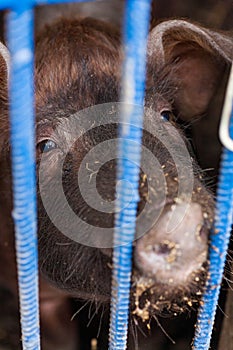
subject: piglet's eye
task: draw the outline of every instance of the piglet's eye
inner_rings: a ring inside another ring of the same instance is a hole
[[[173,116],[172,112],[168,110],[163,110],[165,111],[162,111],[160,115],[161,115],[161,119],[164,121],[171,121],[173,120]]]
[[[46,139],[38,143],[37,147],[41,153],[47,153],[57,148],[57,144],[53,141],[49,139]]]

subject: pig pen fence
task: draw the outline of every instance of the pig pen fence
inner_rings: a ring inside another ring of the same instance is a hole
[[[7,42],[11,57],[9,86],[12,162],[13,186],[13,210],[12,214],[15,225],[15,233],[17,260],[23,350],[40,349],[38,290],[38,263],[36,221],[36,189],[34,148],[35,142],[34,123],[33,44],[33,9],[37,5],[69,2],[62,0],[0,0],[0,8],[9,10],[6,20]],[[124,40],[125,55],[122,80],[122,89],[121,100],[132,106],[132,108],[123,108],[121,120],[129,126],[119,130],[118,164],[117,179],[121,180],[122,173],[131,184],[131,188],[137,193],[138,189],[139,168],[136,164],[140,161],[140,155],[143,118],[143,108],[146,60],[146,49],[150,15],[150,0],[128,0],[126,4],[123,41]],[[212,330],[231,229],[233,210],[233,149],[230,135],[233,135],[233,119],[232,110],[233,90],[232,73],[229,82],[220,130],[220,136],[224,146],[217,194],[215,224],[212,232],[209,253],[210,264],[209,275],[203,300],[200,307],[194,343],[194,350],[209,349]],[[131,275],[132,245],[134,238],[138,195],[127,209],[127,213],[123,211],[116,215],[114,239],[112,298],[109,344],[109,349],[127,349],[127,325],[129,305],[129,295]],[[120,186],[118,190],[118,204],[121,208],[128,200],[128,192],[124,181],[120,181]],[[137,128],[131,124],[133,120],[137,122]],[[130,141],[134,141],[133,150]]]

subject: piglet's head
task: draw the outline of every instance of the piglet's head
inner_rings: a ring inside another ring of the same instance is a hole
[[[92,19],[70,20],[63,19],[43,29],[36,41],[35,71],[38,184],[38,223],[40,272],[53,284],[74,296],[86,299],[109,301],[111,281],[111,247],[98,241],[97,231],[108,229],[112,234],[114,223],[114,210],[109,209],[110,204],[115,201],[117,132],[119,110],[116,106],[119,99],[122,53],[120,34],[111,26]],[[188,152],[188,144],[177,120],[190,121],[206,113],[230,61],[232,44],[228,38],[183,21],[169,21],[156,26],[149,35],[148,54],[148,71],[145,103],[147,108],[144,120],[143,147],[149,151],[150,157],[143,151],[142,158],[146,165],[142,163],[139,186],[140,198],[138,207],[137,238],[134,244],[134,268],[132,284],[132,312],[146,321],[152,313],[166,312],[179,312],[195,303],[201,295],[206,276],[208,237],[213,217],[213,197],[203,184],[198,166]],[[86,225],[78,224],[73,214],[92,228],[91,235]],[[171,217],[176,218],[173,229],[167,230]],[[86,244],[81,238],[92,237],[92,244]],[[185,177],[185,185],[182,192],[179,185]],[[155,213],[160,213],[155,224],[152,219]],[[72,231],[72,238],[65,233],[66,228]],[[72,211],[66,215],[67,202]],[[81,188],[83,181],[86,185],[84,192]],[[96,182],[94,190],[92,184],[94,178]],[[52,209],[53,218],[48,210]],[[90,108],[86,114],[85,108]],[[92,207],[89,203],[97,205]]]
[[[39,194],[39,238],[41,271],[52,283],[76,296],[101,300],[109,300],[111,279],[111,247],[99,236],[99,232],[110,232],[106,239],[111,240],[114,223],[114,206],[110,204],[115,201],[117,132],[119,111],[116,105],[119,99],[122,53],[119,33],[112,27],[91,19],[69,21],[61,20],[45,29],[39,36],[36,46],[36,69],[37,133],[38,137],[37,152],[40,183]],[[141,171],[139,184],[140,200],[138,207],[137,236],[134,246],[134,269],[132,285],[132,309],[135,314],[145,319],[154,312],[179,312],[197,302],[202,292],[206,276],[208,237],[213,218],[213,197],[203,184],[202,175],[192,156],[188,152],[188,143],[179,125],[179,120],[191,122],[198,117],[205,119],[223,75],[228,69],[231,53],[230,40],[222,34],[214,33],[184,21],[168,21],[157,26],[150,33],[148,47],[148,80],[145,99],[147,108],[145,112]],[[168,229],[167,222],[173,222],[173,226]],[[68,206],[73,209],[67,215]],[[153,221],[155,213],[160,215]],[[85,244],[86,237],[92,238]],[[67,229],[73,234],[67,236]],[[72,214],[80,218],[78,222]]]

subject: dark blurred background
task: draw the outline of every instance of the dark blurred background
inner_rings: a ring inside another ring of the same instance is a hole
[[[186,1],[180,0],[158,0],[153,2],[153,6],[152,13],[154,19],[158,19],[170,17],[181,17],[188,18],[192,20],[197,21],[209,27],[210,27],[228,30],[233,28],[233,4],[232,0],[190,0]]]

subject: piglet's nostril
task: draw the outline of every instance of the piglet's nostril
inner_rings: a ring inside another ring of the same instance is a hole
[[[177,259],[178,249],[179,248],[177,243],[173,241],[167,240],[165,240],[151,247],[154,254],[161,257],[167,261],[168,263],[172,263],[173,262]]]
[[[156,246],[154,246],[154,252],[158,253],[156,254],[169,255],[174,248],[175,248],[176,244],[175,242],[172,242],[168,240],[166,240],[162,242]]]
[[[202,241],[203,239],[205,242],[207,235],[208,237],[208,230],[206,226],[207,225],[198,225],[197,228],[196,232],[197,238],[198,239]]]

